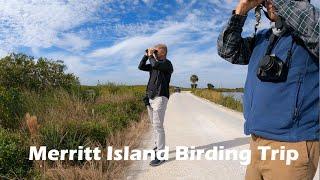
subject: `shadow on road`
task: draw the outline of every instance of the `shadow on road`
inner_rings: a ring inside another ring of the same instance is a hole
[[[203,149],[204,151],[205,152],[213,148],[214,147],[224,146],[224,149],[227,149],[235,147],[244,145],[249,143],[251,137],[240,137],[242,138],[237,138],[230,140],[219,142],[217,142],[205,145],[195,147],[196,150]],[[173,158],[169,158],[169,160],[167,162],[173,161],[177,158],[175,157],[171,157]],[[172,154],[170,153],[176,153],[176,150],[173,150],[168,153]]]

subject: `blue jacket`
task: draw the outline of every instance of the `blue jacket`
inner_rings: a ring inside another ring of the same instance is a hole
[[[292,142],[308,140],[319,140],[319,68],[318,59],[309,53],[307,49],[295,41],[292,47],[292,59],[288,74],[287,81],[279,83],[263,82],[258,79],[256,74],[259,62],[265,54],[269,42],[270,30],[264,30],[258,33],[249,63],[244,95],[244,108],[245,126],[244,130],[246,135],[253,134],[269,139]],[[279,57],[281,60],[286,61],[287,53],[293,40],[291,34],[286,34],[279,39],[275,45],[272,53]]]

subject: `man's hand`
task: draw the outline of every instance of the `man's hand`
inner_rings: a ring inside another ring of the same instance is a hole
[[[147,56],[151,57],[152,56],[153,56],[155,49],[153,48],[148,48],[148,51]]]
[[[264,0],[240,0],[236,8],[235,13],[236,14],[242,15],[246,15],[250,10],[261,4]]]

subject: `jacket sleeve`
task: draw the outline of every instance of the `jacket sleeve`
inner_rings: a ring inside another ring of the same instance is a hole
[[[286,24],[290,26],[298,36],[302,40],[309,51],[319,59],[319,21],[320,23],[319,14],[319,9],[314,7],[313,5],[308,2],[304,1],[284,0],[274,0],[273,2],[277,10],[277,15],[285,19]]]
[[[247,65],[251,56],[255,41],[253,37],[242,38],[241,33],[242,33],[244,24],[247,17],[248,16],[239,15],[235,14],[235,11],[233,11],[233,14],[228,23],[224,29],[220,34],[218,38],[217,46],[218,48],[218,53],[221,57],[230,62],[234,64]]]
[[[151,71],[151,65],[150,64],[146,64],[147,60],[148,60],[148,56],[145,55],[142,59],[139,64],[138,69],[144,71]]]
[[[166,60],[162,62],[161,61],[157,61],[153,58],[149,58],[150,64],[153,69],[157,69],[157,70],[169,73],[173,73],[173,67],[170,61]]]

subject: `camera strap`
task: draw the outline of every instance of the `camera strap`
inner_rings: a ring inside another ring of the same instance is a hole
[[[269,44],[267,48],[266,54],[264,55],[271,55],[271,53],[276,43],[281,36],[277,36],[272,33],[271,34],[269,38]],[[290,48],[287,53],[286,61],[285,64],[289,67],[290,67],[292,58],[292,50],[294,42],[294,38],[292,37]]]
[[[267,48],[266,54],[264,55],[271,55],[271,53],[276,43],[279,38],[279,37],[275,35],[272,33],[271,34],[269,38],[269,44]]]
[[[261,21],[261,13],[262,5],[258,5],[255,9],[255,16],[256,20],[254,32],[254,39],[256,37],[258,26],[260,25]]]

